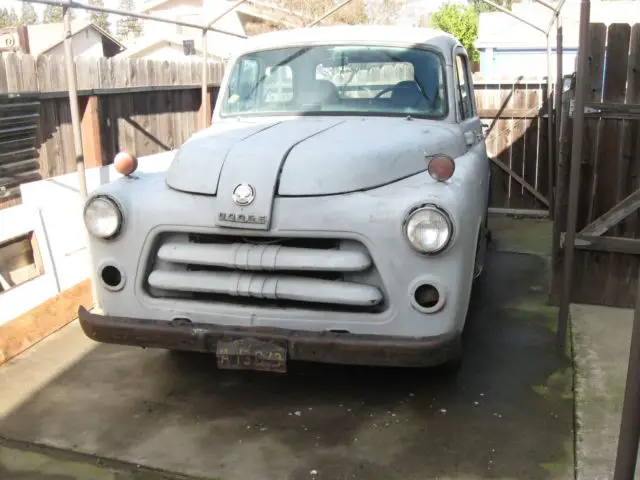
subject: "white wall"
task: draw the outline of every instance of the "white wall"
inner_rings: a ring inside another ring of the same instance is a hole
[[[47,238],[52,261],[61,291],[69,288],[90,276],[89,256],[86,246],[86,234],[82,216],[83,203],[79,194],[77,172],[21,185],[22,200],[24,206],[40,213],[44,230]],[[110,164],[109,166],[86,169],[87,188],[90,193],[99,186],[121,177]],[[173,159],[174,150],[140,158],[138,172],[153,172],[166,170]]]
[[[206,2],[204,8],[202,0],[174,0],[149,11],[148,13],[160,17],[183,21],[200,25],[213,19],[217,13],[222,13],[230,4],[224,1]],[[197,48],[201,47],[202,34],[201,30],[192,28],[145,20],[144,25],[143,36],[152,38],[173,39],[180,41],[184,39],[193,39]],[[207,47],[210,53],[219,56],[226,56],[243,39],[215,32],[207,32]],[[216,22],[215,27],[222,30],[239,34],[244,34],[244,30],[238,16],[232,11]]]
[[[89,28],[77,33],[73,36],[73,40],[72,44],[74,56],[95,56],[100,57],[104,56],[102,40],[103,39],[102,35],[92,28]],[[62,43],[45,53],[48,55],[64,55],[64,44]]]
[[[145,12],[158,17],[167,18],[200,24],[204,22],[201,13],[201,1],[195,0],[174,0],[149,11]],[[143,35],[164,38],[170,37],[180,33],[185,28],[176,25],[148,20],[143,20]],[[197,34],[197,30],[193,29],[188,35]],[[200,13],[200,17],[196,16]]]
[[[148,53],[144,53],[141,55],[135,55],[134,59],[135,58],[142,58],[156,60],[179,61],[183,61],[186,59],[191,58],[184,55],[184,51],[182,46],[170,45],[166,45],[162,47]]]
[[[79,194],[77,173],[64,175],[21,185],[22,200],[24,204],[0,211],[0,243],[29,232],[34,232],[42,260],[44,273],[37,277],[0,294],[0,325],[15,318],[37,306],[62,291],[72,287],[90,276],[89,253],[87,249],[86,234],[82,217],[82,201]],[[89,193],[99,186],[121,177],[112,166],[86,169],[87,186]],[[140,158],[138,171],[143,172],[165,171],[172,161],[175,151],[171,151]]]
[[[547,73],[547,62],[546,51],[516,51],[488,49],[480,52],[480,74],[485,78],[512,78],[520,76],[540,78],[546,77]],[[563,51],[563,75],[574,73],[577,51]],[[551,60],[552,69],[551,76],[555,80],[556,72],[556,54],[552,51]]]

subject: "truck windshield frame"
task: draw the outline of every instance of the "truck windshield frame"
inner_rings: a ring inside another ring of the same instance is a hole
[[[241,56],[234,62],[220,106],[220,117],[300,116],[305,115],[406,116],[431,119],[445,119],[449,113],[449,98],[444,56],[439,50],[425,46],[364,45],[355,43],[289,46],[250,52]]]

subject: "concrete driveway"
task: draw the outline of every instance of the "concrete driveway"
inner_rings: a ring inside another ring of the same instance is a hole
[[[149,469],[223,480],[377,480],[445,478],[573,479],[573,425],[572,374],[569,358],[555,352],[553,324],[555,309],[544,305],[547,260],[540,256],[492,250],[484,279],[475,293],[467,332],[465,363],[456,377],[432,370],[387,369],[295,364],[287,375],[217,371],[214,357],[199,355],[174,356],[166,352],[95,344],[85,338],[75,322],[0,369],[0,437],[5,439],[0,451],[0,478],[74,479],[79,478],[178,478]],[[62,462],[70,466],[47,470],[23,457],[33,454],[34,443],[54,467]],[[95,467],[104,477],[79,473]],[[497,248],[506,245],[498,236]]]

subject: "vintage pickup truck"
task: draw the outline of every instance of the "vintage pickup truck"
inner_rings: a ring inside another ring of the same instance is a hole
[[[228,64],[215,105],[211,127],[196,133],[177,150],[167,172],[129,174],[92,192],[85,205],[84,214],[101,312],[79,309],[80,322],[86,335],[99,342],[215,353],[219,367],[285,372],[288,359],[349,364],[413,366],[458,365],[471,291],[485,261],[490,170],[481,123],[477,115],[468,56],[456,37],[431,29],[382,26],[336,26],[274,32],[250,38]]]

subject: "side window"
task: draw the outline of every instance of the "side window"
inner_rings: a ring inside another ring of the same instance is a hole
[[[459,103],[458,108],[461,119],[464,120],[473,117],[475,113],[473,107],[473,100],[471,97],[472,93],[469,81],[470,78],[468,68],[468,64],[466,58],[461,55],[456,55],[456,64],[458,88]]]

